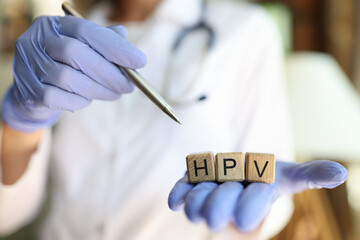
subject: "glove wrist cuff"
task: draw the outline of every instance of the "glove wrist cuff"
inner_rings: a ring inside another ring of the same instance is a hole
[[[49,109],[37,107],[26,102],[15,92],[16,90],[13,85],[8,91],[3,101],[2,108],[2,118],[5,123],[11,127],[17,130],[24,132],[33,132],[44,128],[53,126],[57,122],[61,115],[62,111]]]

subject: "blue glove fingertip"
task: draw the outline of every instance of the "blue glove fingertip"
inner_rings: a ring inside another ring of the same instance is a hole
[[[291,193],[295,193],[303,191],[307,189],[322,188],[333,188],[343,183],[347,179],[348,173],[346,169],[342,165],[338,163],[333,161],[323,160],[316,160],[294,165],[286,166],[281,173],[281,176],[287,181],[281,181],[283,189],[287,192]]]
[[[179,211],[183,209],[183,205],[187,194],[193,187],[193,186],[194,185],[183,182],[182,183],[178,183],[172,190],[169,195],[168,200],[168,205],[171,210],[175,211]]]
[[[185,212],[189,220],[193,222],[193,223],[197,223],[203,220],[203,214],[202,210],[204,206],[204,204],[207,198],[210,194],[218,185],[217,183],[213,182],[203,182],[198,184],[190,191],[186,197],[185,202]]]
[[[319,178],[313,181],[312,183],[315,187],[322,188],[320,187],[331,188],[329,189],[334,188],[340,185],[345,182],[348,176],[348,172],[347,169],[340,164],[336,162],[323,160],[318,160],[320,161],[316,161],[319,163],[318,168],[319,168],[317,172]]]
[[[133,51],[133,57],[129,56],[129,59],[133,61],[130,62],[131,67],[129,67],[135,69],[139,68],[142,68],[146,66],[147,62],[147,58],[145,54],[141,51],[138,49],[137,49]]]
[[[211,230],[215,231],[219,231],[225,228],[232,220],[236,204],[237,201],[243,189],[244,189],[241,183],[237,182],[225,182],[218,186],[212,194],[209,197],[206,202],[203,210],[203,214],[205,217],[208,225]]]
[[[112,25],[107,27],[120,35],[120,36],[126,39],[128,38],[128,32],[126,28],[124,26],[120,25]]]
[[[277,197],[278,193],[277,189],[274,184],[256,183],[252,183],[243,191],[239,199],[235,213],[235,224],[238,229],[244,233],[248,233],[255,230],[259,226],[266,216],[270,211],[272,204]]]

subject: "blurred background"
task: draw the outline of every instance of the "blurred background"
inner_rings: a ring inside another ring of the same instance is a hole
[[[275,239],[360,239],[360,93],[360,1],[354,0],[252,0],[256,4],[262,5],[270,14],[278,26],[283,38],[289,97],[295,136],[297,155],[297,161],[307,161],[315,159],[328,159],[337,161],[346,166],[349,171],[349,177],[347,182],[338,188],[331,190],[310,191],[294,196],[295,211],[289,224]],[[62,0],[0,0],[0,98],[2,99],[5,92],[12,81],[12,61],[16,39],[30,26],[33,19],[40,15],[63,15],[61,8]],[[31,233],[35,231],[37,224],[33,224],[5,239],[31,239]],[[96,0],[73,0],[76,7],[84,14]]]

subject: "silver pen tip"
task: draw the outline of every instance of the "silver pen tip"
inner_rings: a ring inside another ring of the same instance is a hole
[[[182,125],[182,124],[180,120],[176,115],[173,109],[169,106],[167,106],[166,111],[167,109],[166,113],[174,120],[181,125]]]
[[[181,125],[182,125],[182,124],[180,120],[175,114],[174,112],[171,117],[173,118],[171,119],[173,119],[178,123]]]

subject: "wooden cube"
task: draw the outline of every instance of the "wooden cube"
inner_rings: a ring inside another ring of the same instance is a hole
[[[275,155],[273,154],[257,153],[246,153],[245,161],[246,163],[246,179],[251,182],[255,182],[272,183],[275,181]]]
[[[233,181],[242,181],[245,179],[244,164],[244,157],[243,153],[239,152],[234,152],[230,153],[220,153],[216,154],[216,179],[218,182]]]
[[[214,153],[212,152],[205,152],[203,153],[189,154],[186,158],[187,163],[188,177],[188,181],[191,183],[195,183],[209,181],[215,181],[215,172]]]

